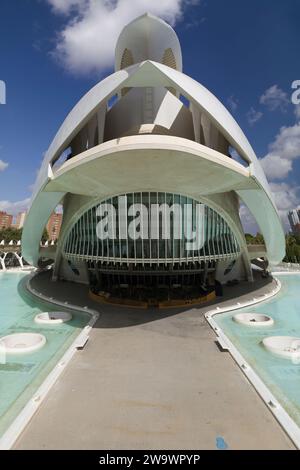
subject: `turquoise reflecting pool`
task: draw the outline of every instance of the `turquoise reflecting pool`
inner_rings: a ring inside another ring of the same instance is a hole
[[[264,348],[261,343],[266,336],[291,336],[300,337],[300,274],[293,275],[276,275],[282,285],[281,291],[273,298],[256,306],[233,311],[213,316],[216,322],[264,382],[291,417],[300,427],[300,364],[295,364],[290,360],[281,358],[273,355]],[[269,327],[261,327],[257,328],[240,325],[231,319],[234,314],[244,312],[255,312],[270,315],[274,320],[274,325]]]
[[[43,311],[63,310],[48,303],[33,300],[28,294],[24,294],[25,273],[0,273],[0,337],[13,333],[22,332],[37,332],[43,334],[48,341],[42,349],[32,353],[23,355],[12,355],[6,356],[6,361],[2,356],[0,363],[0,437],[24,407],[50,372],[60,359],[82,329],[88,322],[90,318],[89,314],[65,310],[72,312],[73,317],[70,322],[55,326],[51,325],[39,325],[34,322],[35,315]]]

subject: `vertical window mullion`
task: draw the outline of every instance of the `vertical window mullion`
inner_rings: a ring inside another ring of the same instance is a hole
[[[170,230],[170,234],[172,237],[172,266],[174,266],[175,247],[175,243],[174,234],[175,234],[174,221],[175,221],[174,212],[173,213],[173,218],[172,229],[172,233]],[[174,208],[174,193],[172,193],[172,205]],[[170,219],[171,221],[171,218]]]
[[[157,207],[157,225],[158,231],[157,248],[157,262],[159,265],[160,248],[159,242],[160,240],[160,235],[159,218],[159,194],[157,191],[156,196],[156,201],[158,206]]]
[[[209,261],[211,261],[211,248],[210,244],[211,236],[211,220],[210,215],[208,211],[207,211],[204,213],[208,215],[204,218],[207,219],[207,241],[208,251]]]
[[[224,219],[223,220],[223,235],[225,247],[226,254],[227,256],[229,252],[227,243],[226,230],[226,223]]]
[[[165,256],[165,265],[167,264],[168,250],[168,241],[166,236],[164,244]],[[167,225],[166,226],[167,220],[167,210],[165,210],[164,215],[164,228],[166,233],[166,229]],[[167,204],[166,191],[164,194],[164,202],[166,208]]]
[[[126,225],[127,229],[126,238],[126,242],[127,258],[127,266],[129,266],[129,249],[128,232],[128,202],[129,198],[127,197],[126,200]],[[126,195],[127,196],[127,193]]]
[[[134,255],[135,265],[137,264],[136,261],[137,258],[136,253],[136,236],[134,236],[133,245],[134,243]],[[133,212],[135,215],[135,201],[136,195],[137,194],[133,193]],[[136,231],[135,229],[135,233],[136,235]]]
[[[114,210],[112,210],[111,213],[112,221],[111,219],[112,237],[112,250],[113,262],[115,265],[115,239],[114,235],[115,233],[115,229]],[[113,198],[110,198],[110,204],[112,208],[114,208],[113,203]]]
[[[145,231],[144,223],[144,219],[145,213],[144,215],[143,198],[143,194],[144,193],[140,192],[140,207],[142,212],[141,215],[141,241],[142,259],[142,265],[144,268],[144,229]]]
[[[149,203],[148,212],[148,235],[149,251],[150,263],[150,267],[152,264],[152,246],[151,229],[152,229],[151,224],[151,201],[150,192],[148,192],[148,205]]]
[[[216,237],[216,232],[215,215],[215,211],[211,209],[210,209],[212,216],[212,242],[214,258],[216,259],[216,251],[215,247]]]

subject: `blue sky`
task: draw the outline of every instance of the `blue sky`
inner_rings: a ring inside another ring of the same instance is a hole
[[[255,0],[249,1],[229,0],[101,0],[2,0],[0,8],[0,80],[5,81],[7,89],[7,105],[0,105],[0,208],[14,213],[26,206],[43,155],[64,118],[81,96],[103,77],[111,72],[115,39],[123,25],[146,10],[162,16],[174,26],[182,45],[184,72],[203,84],[219,98],[232,113],[244,131],[257,154],[261,158],[282,216],[290,209],[300,205],[300,108],[291,103],[291,83],[300,78],[300,2],[293,0]],[[245,212],[244,218],[248,230],[255,230],[249,217]]]

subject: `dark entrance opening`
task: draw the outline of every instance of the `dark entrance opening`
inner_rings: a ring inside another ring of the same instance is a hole
[[[215,261],[208,262],[186,263],[167,265],[158,264],[146,265],[136,264],[126,265],[109,263],[105,264],[98,262],[89,261],[88,266],[90,277],[90,285],[93,293],[103,295],[107,294],[117,299],[130,299],[153,304],[165,301],[178,300],[188,301],[199,298],[213,292],[215,287]]]

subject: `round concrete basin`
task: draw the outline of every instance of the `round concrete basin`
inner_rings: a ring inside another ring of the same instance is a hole
[[[291,359],[300,359],[300,337],[282,336],[271,336],[266,338],[262,342],[265,348],[270,352],[281,357]]]
[[[20,354],[29,353],[37,350],[44,346],[46,342],[46,339],[44,335],[36,333],[17,333],[11,334],[0,338],[0,348],[7,354]]]
[[[71,313],[63,312],[42,312],[44,313],[37,314],[34,319],[36,323],[41,324],[48,324],[55,325],[64,323],[69,321],[73,318]]]
[[[254,313],[240,313],[233,316],[233,320],[238,323],[246,326],[253,327],[265,327],[272,326],[274,323],[274,319],[269,316],[264,314]]]

